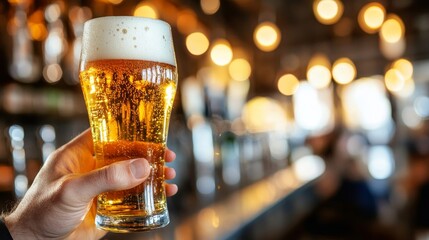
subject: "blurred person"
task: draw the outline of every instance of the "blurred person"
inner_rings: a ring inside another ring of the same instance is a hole
[[[399,181],[398,187],[404,194],[406,201],[404,208],[402,209],[402,219],[406,219],[409,223],[409,237],[417,239],[428,239],[429,235],[429,168],[429,140],[425,135],[424,137],[420,136],[407,142],[408,162],[406,169]]]
[[[149,175],[151,167],[146,159],[140,158],[117,162],[96,170],[92,137],[90,130],[86,131],[52,153],[36,177],[32,185],[23,198],[12,212],[2,217],[0,227],[0,239],[98,239],[104,236],[106,232],[96,228],[94,221],[95,215],[95,205],[92,200],[101,192],[124,190],[134,187],[144,182]],[[174,184],[165,184],[167,196],[175,195],[178,187]],[[167,180],[173,179],[176,173],[174,169],[165,167],[164,173]],[[168,163],[175,159],[175,153],[167,149],[165,158]]]
[[[314,237],[341,239],[359,239],[369,237],[379,237],[380,235],[374,231],[373,227],[377,220],[378,210],[377,201],[375,196],[369,187],[367,176],[361,162],[353,158],[345,152],[347,140],[351,135],[347,131],[343,131],[338,128],[328,133],[316,136],[312,136],[307,139],[307,143],[313,151],[313,154],[320,156],[324,159],[327,167],[326,172],[316,184],[316,188],[317,192],[321,198],[321,202],[311,214],[303,223],[305,234]],[[328,172],[330,175],[329,181],[326,181],[328,177]]]

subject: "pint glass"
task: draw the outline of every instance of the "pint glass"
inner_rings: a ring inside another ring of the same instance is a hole
[[[107,230],[118,232],[143,231],[166,226],[169,222],[164,183],[164,159],[170,116],[176,91],[177,77],[176,63],[170,26],[163,21],[136,17],[104,17],[92,19],[85,23],[82,40],[82,49],[79,75],[91,127],[97,168],[119,161],[137,158],[144,158],[149,161],[151,168],[150,176],[144,183],[131,189],[122,191],[106,192],[97,197],[97,211],[95,220],[97,227]]]

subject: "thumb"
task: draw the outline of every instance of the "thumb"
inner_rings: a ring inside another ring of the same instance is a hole
[[[136,186],[146,180],[150,173],[151,167],[146,159],[139,158],[137,159],[128,160],[117,162],[81,175],[70,182],[69,188],[70,198],[80,198],[76,199],[86,203],[91,201],[96,195],[109,191],[116,191],[129,189]]]

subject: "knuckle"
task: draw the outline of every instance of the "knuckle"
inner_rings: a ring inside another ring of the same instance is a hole
[[[71,196],[75,195],[74,194],[73,189],[74,191],[73,185],[74,183],[72,178],[70,177],[64,177],[59,183],[57,187],[55,188],[54,193],[53,201],[64,202],[65,200],[72,199]]]
[[[114,166],[108,166],[110,167],[106,167],[105,171],[101,171],[100,173],[102,174],[102,178],[105,182],[106,184],[111,185],[116,185],[116,183],[120,182],[120,177],[117,170]]]
[[[113,164],[111,165],[105,169],[107,171],[101,171],[99,172],[103,175],[101,177],[107,186],[117,189],[127,185],[128,184],[127,177],[128,172],[123,169],[119,164]]]

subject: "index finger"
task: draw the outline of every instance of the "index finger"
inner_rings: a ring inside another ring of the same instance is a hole
[[[94,155],[94,149],[92,136],[90,127],[73,139],[67,144],[70,148],[70,150],[75,151],[78,153],[82,151],[88,153],[88,152],[92,155]]]

